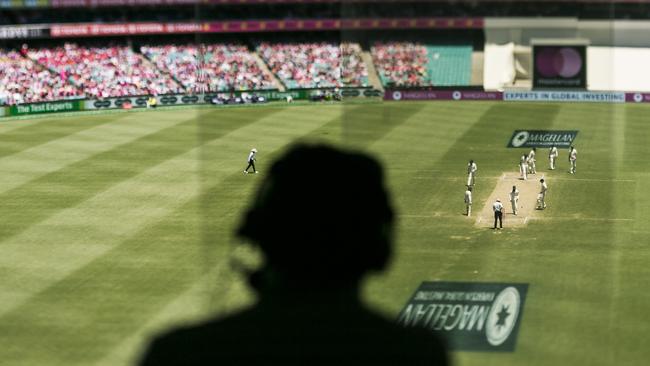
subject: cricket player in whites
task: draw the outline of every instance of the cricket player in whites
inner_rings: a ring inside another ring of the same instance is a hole
[[[252,167],[253,168],[253,172],[257,174],[258,172],[255,167],[255,165],[257,150],[256,148],[251,149],[251,150],[247,159],[248,164],[246,168],[243,172],[244,174],[248,174],[248,170]]]
[[[569,172],[572,174],[575,174],[576,170],[577,151],[572,145],[570,148],[569,156],[570,168]]]
[[[513,186],[511,191],[509,195],[510,195],[510,200],[512,208],[513,214],[513,215],[517,215],[517,211],[519,196],[519,192],[516,187],[517,186]]]
[[[555,163],[558,156],[558,150],[556,146],[554,144],[549,150],[549,162],[550,170],[554,170],[555,168]]]
[[[467,182],[467,186],[474,186],[475,182],[475,177],[477,169],[477,164],[472,160],[470,160],[468,164],[467,171],[468,175]]]
[[[468,186],[466,191],[465,192],[464,201],[466,205],[466,216],[468,216],[468,218],[471,214],[472,198],[472,187],[470,186]]]
[[[536,159],[536,149],[534,146],[529,153],[527,159],[528,169],[528,173],[531,174],[536,174],[536,163],[535,165]]]
[[[519,166],[520,170],[521,179],[526,180],[527,180],[527,172],[528,166],[527,159],[527,155],[523,154],[520,160]]]
[[[537,204],[537,208],[540,209],[545,209],[546,207],[545,200],[545,196],[548,189],[545,179],[541,178],[540,181],[541,185],[540,189],[540,193],[538,195]]]

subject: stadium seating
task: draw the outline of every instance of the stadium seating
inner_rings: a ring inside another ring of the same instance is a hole
[[[301,88],[363,86],[368,86],[368,79],[367,68],[361,59],[359,46],[351,44],[338,45],[331,43],[308,43],[278,44],[262,43],[257,47],[257,51],[272,71],[282,82],[288,88]]]
[[[465,86],[470,85],[471,81],[472,63],[472,46],[426,46],[429,59],[428,66],[428,72],[430,76],[431,83],[435,86]]]
[[[428,52],[426,47],[420,44],[405,42],[393,42],[389,43],[376,43],[371,47],[371,51],[374,63],[382,83],[387,86],[428,86],[432,84],[427,70],[428,58]]]
[[[239,90],[259,90],[275,88],[271,76],[263,71],[245,46],[239,45],[211,44],[209,45],[185,45],[145,46],[141,48],[141,52],[161,70],[167,73],[180,82],[187,91],[197,92]]]
[[[41,67],[29,59],[24,57],[19,53],[15,51],[8,51],[0,50],[0,105],[7,105],[26,103],[48,101],[79,97],[81,93],[75,86],[66,82],[65,78],[60,77]]]
[[[401,86],[412,87],[435,86],[466,86],[471,84],[472,66],[472,54],[473,50],[471,46],[449,46],[427,45],[405,42],[395,42],[391,43],[377,43],[371,49],[373,59],[382,83],[386,86]]]
[[[354,43],[300,43],[282,44],[260,43],[257,48],[258,55],[251,53],[246,46],[234,44],[198,44],[143,46],[138,53],[125,46],[101,47],[84,47],[69,43],[58,47],[2,51],[0,55],[0,104],[46,101],[77,97],[98,98],[153,94],[217,92],[236,90],[265,90],[277,88],[276,82],[265,66],[260,64],[260,58],[287,88],[308,88],[369,87],[368,67],[363,59],[361,45]],[[404,42],[376,43],[371,49],[371,55],[383,85],[409,87],[463,85],[470,85],[472,46],[435,46]]]
[[[178,93],[185,91],[179,84],[167,75],[163,74],[152,64],[143,57],[127,47],[115,47],[91,48],[81,47],[74,44],[66,44],[62,47],[33,49],[28,52],[29,57],[65,78],[82,90],[86,97],[94,98],[103,97],[115,97],[131,95],[139,95]]]
[[[360,45],[355,43],[342,43],[340,47],[341,49],[342,62],[341,69],[341,81],[343,86],[350,87],[364,87],[369,86],[369,81],[367,65],[366,65],[361,56],[362,51]]]

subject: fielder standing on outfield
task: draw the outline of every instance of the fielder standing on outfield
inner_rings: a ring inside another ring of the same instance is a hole
[[[555,166],[556,160],[559,154],[558,155],[558,150],[556,146],[554,144],[549,150],[549,160],[550,170],[554,170],[555,168]]]
[[[520,160],[519,166],[520,170],[521,179],[526,180],[527,180],[527,170],[528,166],[527,161],[527,155],[523,154]]]
[[[572,145],[570,148],[569,156],[570,168],[569,172],[574,175],[576,171],[577,151]]]
[[[546,208],[545,197],[548,187],[544,179],[542,179],[544,178],[540,179],[541,186],[540,188],[540,192],[538,196],[538,208],[540,209],[544,209]]]
[[[536,174],[536,163],[535,165],[536,159],[536,149],[534,146],[529,153],[527,159],[528,167],[530,175],[531,174]]]
[[[510,201],[512,206],[512,210],[514,215],[517,215],[517,211],[519,196],[519,192],[516,187],[517,186],[513,186],[511,191],[509,195],[510,195]]]
[[[498,219],[499,223],[501,230],[503,227],[502,223],[503,219],[503,213],[504,209],[503,205],[500,200],[500,199],[497,198],[495,203],[493,204],[494,216],[494,229],[497,229],[497,221]]]
[[[467,186],[474,186],[475,182],[475,178],[477,170],[477,164],[472,160],[470,160],[468,164],[467,171],[468,175],[467,182]]]
[[[248,170],[252,167],[254,173],[258,173],[258,172],[255,167],[255,165],[257,150],[256,148],[251,149],[251,150],[247,159],[248,164],[246,168],[243,172],[244,174],[248,174]]]
[[[470,186],[468,186],[466,191],[465,192],[464,203],[465,201],[466,207],[466,216],[470,217],[469,216],[471,215],[472,197],[472,187]]]

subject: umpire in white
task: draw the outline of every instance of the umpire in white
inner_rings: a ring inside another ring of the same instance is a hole
[[[499,222],[499,226],[501,230],[503,227],[502,220],[503,222],[503,215],[504,207],[500,200],[500,199],[497,198],[495,203],[493,204],[494,216],[494,229],[497,229],[497,219]]]

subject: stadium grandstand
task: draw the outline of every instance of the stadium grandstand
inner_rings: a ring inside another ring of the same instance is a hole
[[[48,0],[40,2],[16,1],[0,9],[0,42],[3,46],[0,100],[3,105],[73,99],[92,99],[130,96],[334,88],[371,88],[382,91],[386,88],[403,87],[445,88],[450,87],[482,87],[490,90],[511,87],[529,88],[532,83],[529,40],[510,39],[502,30],[510,24],[502,19],[526,19],[533,14],[556,20],[555,31],[578,37],[589,32],[584,24],[596,24],[599,19],[613,19],[624,23],[647,17],[650,11],[646,2],[579,1],[568,4],[554,1],[406,1],[213,1],[65,1]],[[612,45],[595,42],[588,50],[603,56],[608,51],[611,59],[617,51]],[[599,76],[590,69],[591,87],[601,89],[612,87],[605,77]],[[624,54],[635,54],[634,50],[627,49]],[[532,29],[535,25],[525,24],[523,28]]]
[[[48,1],[36,4],[17,2],[0,10],[0,39],[7,55],[2,59],[9,65],[23,64],[23,68],[7,67],[2,76],[7,82],[0,99],[4,105],[60,100],[84,99],[88,100],[132,96],[240,92],[359,88],[382,91],[387,87],[402,86],[425,87],[478,86],[480,78],[473,74],[479,67],[473,65],[473,51],[481,52],[483,37],[480,17],[474,17],[473,12],[480,13],[480,8],[458,14],[457,6],[442,11],[438,2],[413,1],[404,7],[390,1],[380,1],[382,6],[376,7],[374,2],[297,1],[191,2],[170,0],[162,3],[151,1],[133,1],[126,7],[115,1]],[[358,30],[349,40],[340,33],[347,29]],[[26,92],[33,85],[40,85],[35,91]],[[57,11],[42,11],[49,8]]]

